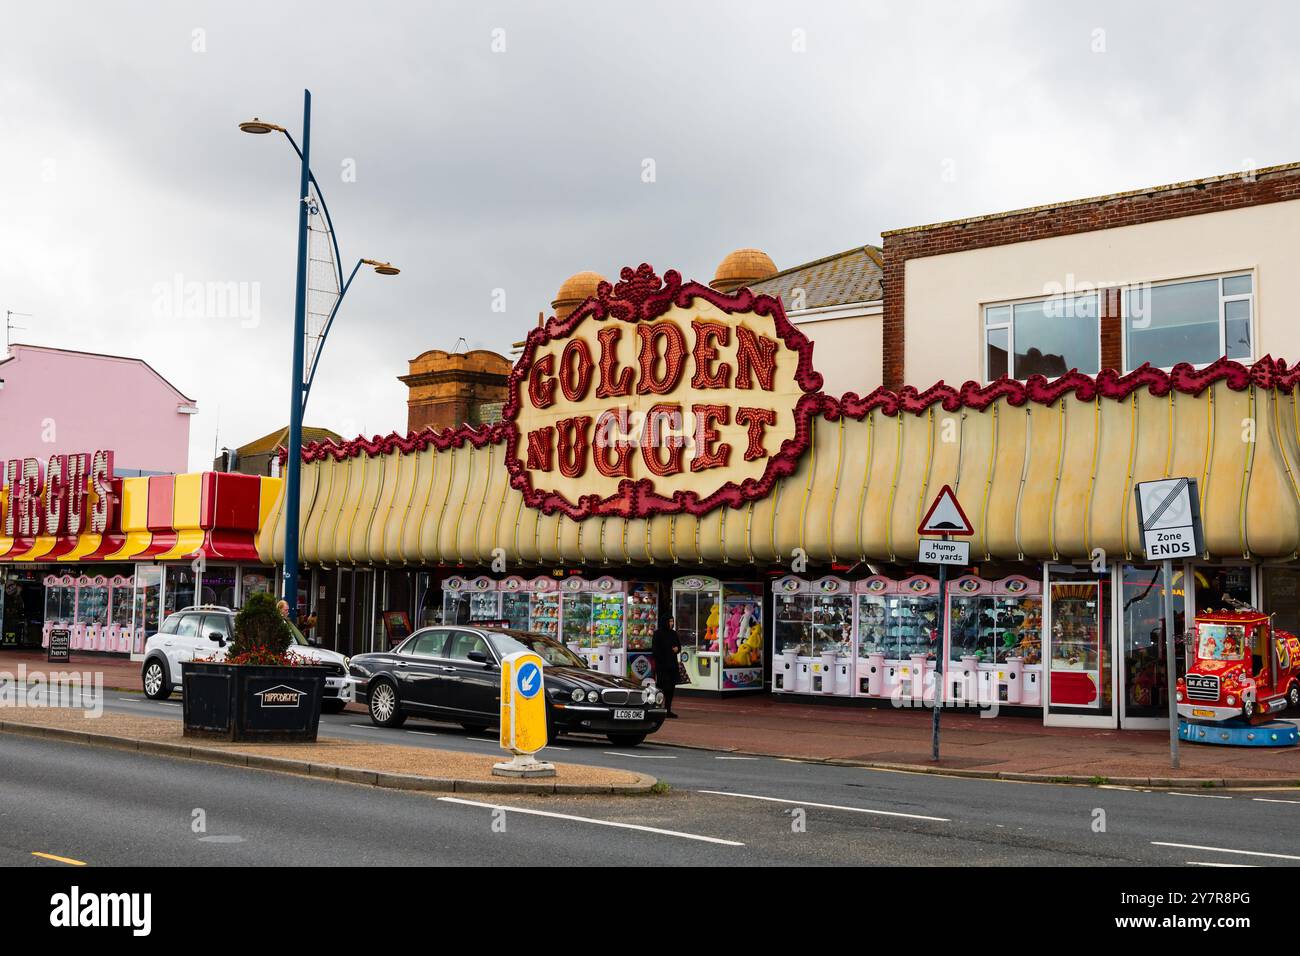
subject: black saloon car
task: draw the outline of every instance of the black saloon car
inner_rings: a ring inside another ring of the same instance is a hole
[[[396,727],[415,716],[458,723],[475,732],[499,723],[501,659],[521,650],[533,651],[543,658],[549,740],[566,733],[605,735],[615,746],[634,747],[659,728],[666,716],[662,693],[624,678],[590,670],[579,656],[550,638],[526,632],[469,626],[432,626],[417,631],[391,650],[352,656],[349,669],[358,702],[366,704],[372,721],[379,726]]]

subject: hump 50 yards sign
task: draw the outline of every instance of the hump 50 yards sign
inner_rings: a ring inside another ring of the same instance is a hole
[[[513,486],[523,493],[528,506],[578,519],[602,515],[633,517],[679,513],[700,515],[724,505],[738,506],[768,495],[777,479],[793,472],[808,445],[822,381],[812,367],[812,344],[787,320],[779,299],[742,290],[726,295],[669,270],[662,279],[645,263],[635,270],[624,268],[617,284],[602,283],[594,296],[568,316],[533,330],[511,375],[509,399],[503,415],[508,428],[506,462]]]

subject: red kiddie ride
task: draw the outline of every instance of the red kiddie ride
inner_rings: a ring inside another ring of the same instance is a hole
[[[1189,659],[1186,676],[1178,678],[1176,690],[1177,713],[1185,720],[1197,723],[1221,723],[1240,718],[1251,724],[1261,723],[1290,707],[1300,706],[1300,638],[1273,627],[1270,616],[1253,609],[1220,611],[1212,611],[1196,616],[1194,644],[1188,648]]]

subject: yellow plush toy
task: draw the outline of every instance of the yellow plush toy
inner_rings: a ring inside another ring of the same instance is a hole
[[[705,641],[709,651],[716,651],[718,648],[718,628],[720,612],[720,604],[716,603],[712,605],[706,621]]]

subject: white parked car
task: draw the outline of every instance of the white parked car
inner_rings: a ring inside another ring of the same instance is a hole
[[[151,699],[165,699],[181,686],[181,663],[197,659],[222,660],[233,637],[235,611],[227,607],[204,605],[184,608],[167,617],[159,632],[149,637],[144,648],[145,657],[141,673],[144,694]],[[290,656],[330,668],[323,691],[322,712],[339,713],[354,697],[353,686],[347,678],[349,659],[334,651],[311,645],[296,627],[290,622],[293,639],[288,652]]]

